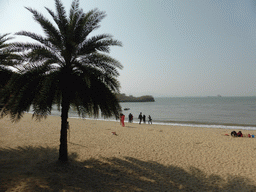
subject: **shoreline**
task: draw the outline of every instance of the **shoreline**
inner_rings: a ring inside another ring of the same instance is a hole
[[[40,190],[57,191],[184,191],[256,191],[256,170],[255,163],[256,155],[255,150],[256,138],[234,138],[224,134],[230,134],[231,129],[207,128],[193,128],[186,126],[153,125],[132,123],[125,123],[125,127],[120,126],[119,121],[107,121],[72,118],[68,119],[70,126],[68,137],[68,152],[71,163],[65,166],[56,163],[58,156],[61,122],[61,118],[56,116],[49,116],[39,122],[31,118],[31,114],[26,114],[19,122],[13,123],[7,118],[1,119],[0,130],[0,140],[1,144],[0,153],[0,177],[1,181],[0,188],[4,191],[36,191]],[[256,130],[243,130],[243,134],[256,134]]]
[[[237,129],[246,130],[256,130],[256,125],[251,125],[233,124],[216,124],[208,123],[190,122],[181,122],[165,121],[167,122],[161,121],[153,121],[153,124],[157,125],[174,126],[186,127],[205,128],[213,128],[228,129],[232,129],[239,130]],[[95,120],[100,121],[104,121],[119,122],[119,120],[111,119],[92,118],[71,117],[70,117],[68,118],[82,119]],[[137,124],[140,122],[136,120],[131,123],[132,124]],[[129,123],[127,119],[125,119],[125,123]],[[147,120],[145,124],[148,124]],[[54,116],[59,116],[57,115],[51,115]],[[142,124],[144,124],[143,122]]]
[[[191,122],[185,122],[179,121],[181,122],[167,121],[154,121],[153,119],[153,124],[157,125],[174,126],[186,127],[205,128],[215,128],[226,129],[230,129],[239,130],[237,129],[246,130],[256,130],[256,125],[252,125],[234,124],[215,124],[209,123]],[[91,120],[104,121],[118,122],[120,121],[113,118],[105,118],[107,119],[101,118],[92,118],[88,117],[84,118],[77,116],[78,117],[73,116],[69,116],[69,118],[80,119],[82,120],[85,119]],[[61,115],[56,114],[52,114],[48,116],[53,116],[58,117]],[[140,121],[136,120],[131,124],[136,123],[138,124],[139,122]],[[126,116],[125,123],[128,123],[127,117]],[[28,114],[32,114],[32,112],[28,112]],[[148,121],[146,121],[146,124],[148,124]]]

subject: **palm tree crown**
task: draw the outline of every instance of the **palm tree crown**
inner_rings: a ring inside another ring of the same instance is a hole
[[[96,8],[85,14],[79,7],[79,0],[73,0],[71,7],[70,12],[68,17],[60,0],[55,0],[57,14],[47,8],[46,9],[52,17],[55,23],[53,24],[36,10],[26,7],[33,15],[34,18],[42,27],[46,37],[30,32],[22,31],[15,34],[29,37],[36,41],[36,43],[14,43],[15,51],[22,53],[24,64],[16,66],[20,72],[12,77],[5,90],[2,99],[5,105],[1,113],[3,115],[10,114],[13,120],[17,120],[21,118],[24,111],[28,111],[31,105],[34,113],[33,116],[39,119],[50,114],[53,104],[57,104],[61,109],[61,116],[62,120],[61,131],[60,160],[67,161],[67,154],[62,150],[67,151],[65,144],[67,142],[66,138],[68,113],[70,106],[73,105],[81,116],[88,115],[98,116],[100,110],[104,117],[118,116],[120,105],[115,95],[119,90],[119,83],[117,79],[119,74],[117,70],[123,68],[120,63],[106,54],[110,51],[110,46],[121,46],[121,42],[112,39],[112,35],[104,34],[90,37],[89,34],[94,30],[98,28],[101,20],[107,15]]]

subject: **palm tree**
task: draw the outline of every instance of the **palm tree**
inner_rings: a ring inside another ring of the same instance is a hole
[[[104,117],[118,116],[120,110],[120,106],[115,94],[119,92],[119,83],[117,79],[119,75],[117,68],[121,69],[122,65],[117,61],[106,54],[110,51],[109,46],[121,46],[121,42],[112,39],[112,36],[105,34],[94,36],[88,36],[91,32],[99,27],[99,22],[107,15],[96,8],[85,14],[79,7],[79,0],[73,0],[68,18],[60,0],[55,0],[57,14],[47,8],[46,9],[53,19],[55,23],[53,24],[36,10],[26,7],[33,15],[34,19],[41,25],[46,37],[30,32],[22,31],[15,34],[29,37],[36,41],[36,43],[15,43],[16,51],[22,53],[24,64],[16,66],[19,69],[18,74],[12,77],[2,96],[5,106],[1,112],[2,117],[9,114],[14,121],[18,120],[22,117],[23,113],[33,107],[33,116],[37,119],[45,118],[51,113],[52,105],[56,103],[61,111],[61,127],[59,155],[59,160],[64,161],[68,161],[67,142],[67,134],[68,112],[71,106],[75,107],[79,115],[83,117],[86,115],[95,116],[99,116],[99,110]]]

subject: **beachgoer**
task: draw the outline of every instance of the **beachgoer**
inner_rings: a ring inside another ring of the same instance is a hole
[[[121,113],[120,116],[120,124],[124,127],[125,126],[124,122],[125,118],[125,115]]]
[[[130,113],[128,117],[129,117],[129,123],[132,123],[133,119],[133,115]]]
[[[138,117],[139,121],[139,124],[141,124],[142,118],[142,113],[141,111]]]
[[[146,117],[147,116],[143,115],[143,122],[146,123]]]
[[[232,131],[231,134],[231,136],[236,137],[237,137],[237,135],[236,131]]]
[[[243,137],[243,135],[241,131],[240,130],[237,134],[238,137]]]
[[[148,119],[148,124],[150,124],[151,123],[152,125],[152,119],[150,115],[148,117],[149,121]]]

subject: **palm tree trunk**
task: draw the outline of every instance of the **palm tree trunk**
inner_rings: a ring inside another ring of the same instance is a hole
[[[68,154],[67,137],[67,125],[69,106],[70,105],[68,100],[68,96],[64,93],[62,93],[62,102],[61,107],[62,105],[61,114],[61,123],[60,140],[59,156],[59,160],[62,161],[68,161]]]

